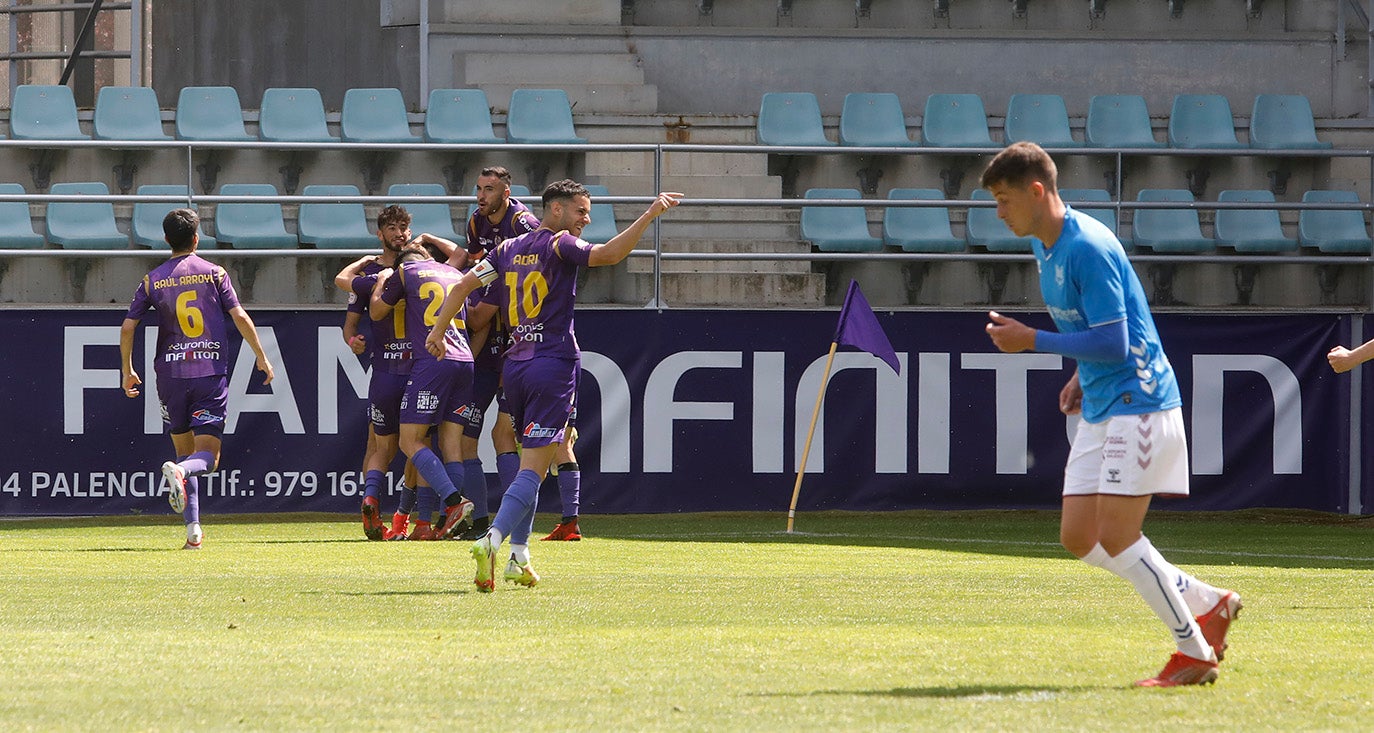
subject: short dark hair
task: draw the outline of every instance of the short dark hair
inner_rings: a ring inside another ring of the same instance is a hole
[[[570,179],[563,179],[549,184],[544,190],[542,196],[543,205],[547,207],[552,201],[562,199],[571,199],[577,196],[584,196],[591,198],[588,190],[581,184]]]
[[[197,211],[187,208],[179,208],[171,211],[163,218],[163,229],[165,238],[173,251],[182,252],[190,250],[197,234],[200,221]]]
[[[418,246],[407,246],[401,250],[397,257],[396,261],[398,266],[406,262],[419,261],[426,261],[434,259],[427,250],[426,248]]]
[[[408,228],[412,220],[410,213],[401,206],[393,204],[386,207],[380,212],[377,218],[377,225],[379,229],[392,224],[397,224]]]
[[[480,172],[479,177],[496,177],[509,189],[511,182],[511,174],[504,166],[490,166],[483,168]]]
[[[980,182],[981,187],[986,188],[999,184],[1006,184],[1014,186],[1024,186],[1034,181],[1039,181],[1050,191],[1057,192],[1057,167],[1049,155],[1038,144],[1023,141],[1009,145],[996,155],[982,174]]]

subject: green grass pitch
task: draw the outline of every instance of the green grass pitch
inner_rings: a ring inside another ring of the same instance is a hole
[[[533,543],[534,563],[544,580],[531,590],[500,582],[494,595],[475,592],[466,542],[366,543],[356,518],[333,515],[205,516],[206,549],[182,553],[183,530],[176,516],[0,521],[0,686],[0,720],[7,730],[369,730],[403,728],[741,731],[1003,730],[1367,730],[1374,725],[1374,553],[1370,519],[1295,512],[1157,513],[1145,529],[1166,557],[1204,580],[1239,591],[1245,601],[1218,684],[1204,688],[1133,690],[1132,681],[1155,674],[1173,649],[1167,632],[1123,580],[1070,559],[1057,545],[1056,512],[802,513],[791,536],[781,514],[584,516],[582,543]]]

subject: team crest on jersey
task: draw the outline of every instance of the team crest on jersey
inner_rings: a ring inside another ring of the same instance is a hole
[[[1066,278],[1064,265],[1060,264],[1055,266],[1054,271],[1055,281],[1057,286],[1062,287],[1064,286]]]
[[[543,427],[536,423],[529,423],[522,434],[523,438],[552,438],[556,436],[559,428],[549,427]]]
[[[356,292],[350,292],[348,296],[348,305],[355,305],[358,301],[358,297]]]

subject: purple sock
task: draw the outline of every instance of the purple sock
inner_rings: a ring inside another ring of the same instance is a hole
[[[424,477],[440,498],[446,500],[456,489],[439,457],[429,447],[421,447],[411,458],[419,473]]]
[[[381,471],[375,470],[368,470],[365,475],[365,497],[378,498],[381,485],[386,475]]]
[[[537,501],[540,482],[538,475],[533,470],[521,470],[506,491],[493,524],[505,536],[509,536],[513,544],[527,544],[529,533],[529,519],[526,515],[532,515]],[[517,532],[524,533],[522,538]]]
[[[519,454],[514,452],[500,454],[496,457],[497,469],[499,484],[498,491],[503,494],[513,482],[519,470],[520,461]]]
[[[179,462],[181,466],[185,471],[187,476],[197,476],[210,472],[215,461],[214,455],[207,451],[199,451],[193,453],[185,459]]]
[[[402,484],[400,488],[400,496],[398,506],[397,513],[408,515],[415,511],[417,500],[417,489]],[[428,522],[428,517],[421,517]]]
[[[199,521],[199,498],[198,493],[199,482],[197,477],[193,476],[188,476],[185,481],[186,503],[183,513],[184,523],[189,524]]]
[[[464,470],[464,483],[463,492],[474,504],[473,519],[489,516],[486,476],[480,459],[468,459],[463,462]]]
[[[562,506],[563,520],[567,521],[578,516],[580,500],[580,470],[578,464],[574,462],[560,465],[557,480]]]
[[[443,464],[445,472],[451,483],[457,495],[462,496],[461,487],[464,487],[465,475],[464,462],[458,461],[456,462],[447,462]],[[444,495],[445,505],[448,505],[450,501],[457,501],[448,495]]]
[[[416,509],[419,522],[431,522],[434,512],[439,508],[439,502],[437,494],[428,486],[424,486],[417,489],[417,498]]]

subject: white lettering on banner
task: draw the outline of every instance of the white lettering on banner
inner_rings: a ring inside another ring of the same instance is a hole
[[[666,356],[652,372],[645,387],[644,402],[644,472],[649,473],[670,473],[673,469],[673,434],[675,420],[732,420],[734,416],[734,403],[721,402],[675,401],[675,390],[682,375],[691,370],[700,368],[737,369],[741,366],[742,352],[686,351]]]
[[[918,365],[917,425],[917,473],[942,475],[950,473],[951,398],[951,356],[947,353],[919,353],[917,357]]]
[[[1220,475],[1223,470],[1223,433],[1222,416],[1224,389],[1223,381],[1226,372],[1250,372],[1259,374],[1267,381],[1273,400],[1274,417],[1272,433],[1272,470],[1274,474],[1302,474],[1303,441],[1301,389],[1297,376],[1281,361],[1269,355],[1193,355],[1192,436],[1192,466],[1194,475]],[[1250,412],[1257,412],[1257,405],[1250,405]]]
[[[84,434],[84,390],[96,388],[109,388],[122,389],[119,369],[97,369],[85,367],[85,350],[87,346],[118,346],[120,337],[120,326],[67,326],[64,330],[63,376],[63,413],[64,435]]]
[[[995,440],[996,470],[997,474],[1026,474],[1029,465],[1027,446],[1028,410],[1028,372],[1032,370],[1059,371],[1063,369],[1063,358],[1055,354],[1020,353],[1014,354],[992,353],[962,354],[961,368],[971,370],[995,370],[995,391],[996,417]]]
[[[596,382],[601,396],[600,419],[601,452],[600,457],[600,470],[609,473],[630,473],[631,415],[632,399],[628,383],[623,371],[612,359],[598,353],[583,351],[581,355],[581,366],[584,376],[590,375]],[[483,440],[483,445],[491,443]]]
[[[784,433],[786,402],[786,387],[784,375],[785,352],[755,352],[753,356],[753,381],[752,466],[754,473],[783,473]]]
[[[274,366],[274,380],[267,387],[269,393],[247,393],[251,382],[260,382],[265,377],[256,370],[256,358],[252,350],[245,345],[241,346],[228,386],[228,414],[226,432],[234,432],[240,415],[246,413],[276,413],[280,418],[284,434],[305,434],[304,424],[292,388],[289,373],[282,360],[279,344],[273,327],[257,328],[264,353]]]
[[[880,359],[865,352],[842,352],[835,354],[831,376],[847,369],[870,369],[876,372],[874,460],[876,474],[902,474],[908,471],[908,418],[907,353],[897,353],[901,374],[896,373]],[[814,408],[815,395],[820,391],[827,357],[822,357],[810,363],[799,382],[795,398],[796,428],[794,443],[795,466],[800,466],[809,427],[809,416]],[[826,409],[823,397],[806,467],[808,473],[824,472],[824,430]]]
[[[164,430],[160,400],[158,396],[155,365],[156,359],[156,350],[157,326],[147,326],[144,330],[145,340],[144,363],[141,375],[143,383],[141,390],[144,408],[144,435],[161,434]]]
[[[339,434],[338,407],[340,397],[338,385],[338,369],[342,368],[352,390],[352,396],[366,400],[370,380],[371,368],[362,364],[342,337],[342,327],[320,327],[317,333],[318,354],[317,365],[318,400],[317,405],[318,430],[320,434]]]

